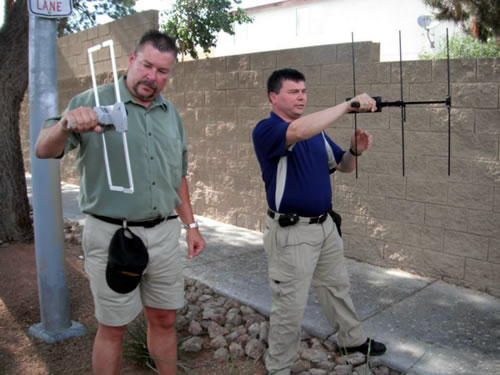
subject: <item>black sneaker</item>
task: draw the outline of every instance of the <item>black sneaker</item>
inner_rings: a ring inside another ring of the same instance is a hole
[[[373,356],[378,356],[383,354],[386,352],[386,348],[385,344],[381,343],[367,337],[367,340],[362,344],[358,346],[354,347],[346,347],[345,350],[348,353],[360,352],[366,355]]]

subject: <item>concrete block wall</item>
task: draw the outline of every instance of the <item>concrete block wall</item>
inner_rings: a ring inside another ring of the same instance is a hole
[[[337,173],[333,177],[334,208],[343,215],[346,256],[382,266],[394,267],[500,295],[500,114],[499,103],[500,59],[451,60],[451,173],[448,177],[448,141],[447,110],[443,105],[407,106],[404,139],[405,173],[403,177],[401,115],[400,108],[385,108],[381,113],[357,115],[357,126],[368,130],[374,137],[373,148],[359,159],[358,175]],[[239,226],[263,232],[266,206],[263,184],[251,141],[251,131],[259,120],[268,116],[270,108],[266,95],[266,79],[273,70],[282,67],[294,67],[306,73],[308,94],[308,112],[320,110],[340,102],[353,93],[351,45],[330,45],[185,62],[177,67],[166,93],[180,111],[189,135],[191,192],[196,213]],[[400,62],[379,63],[379,45],[359,42],[356,46],[357,93],[365,91],[389,101],[400,100]],[[403,92],[405,100],[414,101],[444,100],[448,91],[446,61],[409,61],[403,63]],[[327,131],[340,146],[347,148],[354,128],[354,116],[348,115],[340,120]]]
[[[448,145],[447,110],[441,105],[407,107],[405,129],[405,176],[402,175],[402,145],[400,108],[385,108],[381,113],[357,115],[357,126],[367,130],[374,136],[373,148],[359,158],[358,175],[337,173],[333,177],[334,207],[342,216],[346,256],[382,266],[399,268],[500,296],[500,111],[499,106],[500,58],[451,60],[452,121],[451,142],[451,176],[447,175]],[[260,170],[253,151],[250,133],[257,122],[269,115],[270,107],[266,94],[266,79],[274,69],[293,66],[306,74],[308,93],[308,112],[320,110],[340,102],[353,95],[351,44],[340,44],[206,59],[178,63],[163,94],[176,105],[185,124],[190,152],[189,179],[193,206],[196,214],[249,229],[263,231],[267,205]],[[399,62],[379,62],[379,45],[370,42],[356,43],[356,90],[392,101],[400,99]],[[448,91],[446,61],[408,61],[403,63],[403,91],[406,101],[443,100]],[[89,77],[76,75],[60,79],[59,103],[63,109],[71,96],[91,85]],[[345,115],[327,132],[342,147],[347,149],[354,127],[354,115]],[[78,181],[74,171],[72,158],[66,157],[62,165],[63,180]],[[98,76],[101,82],[111,79],[109,73]],[[126,60],[118,64],[122,72],[126,69]],[[121,36],[110,35],[116,40]]]

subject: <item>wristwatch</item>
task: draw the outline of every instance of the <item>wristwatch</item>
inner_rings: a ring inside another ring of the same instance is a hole
[[[197,221],[193,221],[195,222],[188,224],[184,224],[184,229],[190,229],[199,228],[198,222]]]
[[[349,150],[349,151],[353,156],[357,156],[358,157],[362,155],[362,152],[355,152],[352,148],[352,146]]]

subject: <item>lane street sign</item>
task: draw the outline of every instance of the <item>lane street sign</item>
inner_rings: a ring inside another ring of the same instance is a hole
[[[29,12],[33,15],[48,18],[54,18],[67,17],[72,14],[73,7],[72,0],[30,0],[28,3]]]

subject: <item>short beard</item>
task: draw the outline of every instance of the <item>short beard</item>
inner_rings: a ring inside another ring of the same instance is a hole
[[[151,101],[156,97],[158,88],[155,83],[152,82],[147,80],[141,80],[135,84],[133,89],[136,97],[144,101]],[[143,95],[139,93],[138,86],[141,84],[143,84],[154,90],[150,95]]]

